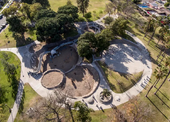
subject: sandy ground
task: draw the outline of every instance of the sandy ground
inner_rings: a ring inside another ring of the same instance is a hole
[[[74,70],[66,74],[66,83],[62,90],[63,92],[68,94],[70,96],[82,96],[87,94],[91,92],[93,88],[95,82],[99,82],[99,76],[97,72],[94,68],[90,67],[90,68],[79,66],[77,66]]]
[[[50,56],[50,54],[44,55],[42,62],[41,72],[43,72],[50,69],[55,69],[55,68],[59,69],[64,72],[69,70],[70,69],[75,65],[76,65],[76,64],[78,60],[78,55],[76,51],[73,47],[69,46],[66,46],[62,47],[58,50],[56,50],[60,52],[58,53],[62,53],[60,55],[55,57],[56,58],[51,59]]]
[[[84,32],[91,32],[95,33],[94,29],[88,28],[86,27],[84,30]]]
[[[108,50],[104,52],[103,53],[102,58],[102,62],[103,62],[110,68],[116,71],[124,73],[128,73],[132,74],[140,72],[144,70],[144,65],[142,64],[146,63],[145,60],[145,59],[138,48],[135,47],[130,45],[119,43],[115,44],[110,45]]]
[[[57,86],[62,82],[63,78],[63,74],[59,73],[61,72],[55,71],[50,71],[52,72],[47,72],[44,76],[41,81],[42,85],[47,88],[53,88]]]
[[[45,44],[46,43],[40,43],[42,44],[37,44],[33,45],[29,48],[29,52],[34,53],[40,50]]]

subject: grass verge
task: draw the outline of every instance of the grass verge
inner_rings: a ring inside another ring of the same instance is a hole
[[[25,84],[24,88],[24,92],[23,101],[24,101],[20,107],[24,106],[23,107],[21,112],[18,112],[18,113],[15,119],[15,122],[19,122],[32,121],[32,119],[28,117],[28,115],[26,113],[27,110],[31,107],[37,102],[39,102],[37,101],[41,99],[41,98],[31,87],[29,84]]]
[[[13,97],[13,90],[14,90],[11,84],[11,82],[9,82],[8,78],[3,69],[4,68],[1,62],[2,58],[3,60],[2,53],[1,51],[0,54],[0,87],[6,92],[3,94],[0,94],[3,96],[0,96],[1,97],[0,102],[0,104],[4,104],[2,105],[6,104],[11,108],[12,108],[15,100],[15,97]],[[20,61],[16,55],[10,52],[6,52],[6,54],[11,58],[7,61],[11,64],[14,64],[17,68],[16,80],[18,80],[19,82],[20,76],[20,72],[21,70],[20,65],[21,65]],[[6,122],[10,114],[9,112],[9,108],[5,106],[4,107],[4,114],[5,116],[3,118],[4,122]],[[2,93],[2,91],[0,92]]]
[[[104,72],[105,75],[109,83],[110,88],[115,92],[118,93],[122,93],[126,91],[135,85],[140,79],[142,77],[143,71],[139,72],[140,73],[131,74],[127,74],[116,72],[112,70],[111,70],[104,64],[100,62],[98,62],[100,66]]]

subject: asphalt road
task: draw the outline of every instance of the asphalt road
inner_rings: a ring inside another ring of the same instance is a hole
[[[0,27],[1,25],[6,23],[6,17],[4,15],[2,19],[0,19]]]

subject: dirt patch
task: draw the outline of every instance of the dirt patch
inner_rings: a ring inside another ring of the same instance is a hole
[[[30,47],[29,50],[30,53],[34,53],[40,50],[41,50],[41,49],[45,44],[46,43],[42,43],[40,44],[35,44]]]
[[[51,59],[50,57],[50,54],[44,55],[43,58],[42,63],[41,72],[45,72],[47,70],[51,69],[55,69],[55,68],[59,69],[64,72],[68,71],[70,69],[75,65],[77,64],[78,59],[78,55],[76,51],[73,47],[69,46],[65,46],[63,47],[62,47],[58,50],[57,51],[59,52],[59,56],[58,54],[55,58]]]
[[[56,87],[62,82],[63,78],[64,78],[62,73],[58,71],[50,71],[46,73],[45,74],[42,79],[41,82],[44,87],[48,88],[52,88]]]
[[[70,72],[66,74],[66,82],[62,90],[63,92],[68,94],[69,96],[76,97],[87,95],[89,93],[93,90],[93,85],[94,87],[95,82],[99,82],[99,77],[97,71],[93,73],[95,73],[96,74],[92,74],[91,69],[90,71],[87,67],[77,66],[75,69]],[[95,70],[94,68],[93,70]],[[92,70],[92,67],[91,68]]]
[[[93,27],[89,28],[91,27],[88,28],[87,26],[84,30],[86,32],[91,32],[95,33],[94,29],[95,31],[95,28]]]

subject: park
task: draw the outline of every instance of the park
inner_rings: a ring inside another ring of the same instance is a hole
[[[10,12],[4,10],[4,14],[7,18],[8,26],[4,31],[0,33],[0,55],[1,62],[0,63],[0,90],[2,94],[0,94],[0,115],[3,121],[13,122],[14,121],[47,121],[51,120],[60,121],[90,121],[94,122],[99,121],[142,121],[154,121],[156,122],[169,120],[169,100],[168,96],[169,74],[169,59],[168,37],[169,31],[165,29],[164,25],[156,25],[156,21],[151,17],[143,16],[139,14],[135,4],[131,2],[127,3],[122,0],[114,5],[112,2],[100,0],[92,0],[88,3],[85,11],[81,11],[76,0],[64,0],[57,3],[53,0],[47,0],[43,3],[30,3],[26,0],[22,3],[14,2],[9,8]],[[19,4],[23,6],[16,14],[13,14]],[[115,7],[121,4],[125,8],[121,10]],[[133,11],[126,12],[130,7]],[[13,21],[19,22],[14,26]],[[31,22],[35,21],[35,27]],[[159,36],[165,34],[163,38]],[[27,7],[30,8],[28,13]],[[24,16],[22,19],[21,12]],[[164,32],[159,30],[164,29]]]

